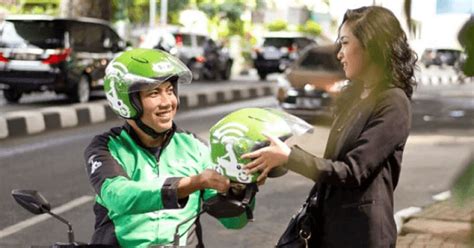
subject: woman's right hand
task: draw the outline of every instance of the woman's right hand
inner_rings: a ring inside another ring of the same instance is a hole
[[[270,145],[255,151],[242,155],[242,159],[253,159],[250,163],[246,164],[245,167],[247,173],[251,174],[257,172],[261,173],[257,180],[259,182],[264,182],[264,180],[272,169],[276,167],[281,166],[287,162],[291,150],[289,146],[278,138],[270,135],[264,134],[270,141]]]

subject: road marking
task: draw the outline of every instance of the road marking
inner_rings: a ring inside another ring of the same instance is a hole
[[[7,148],[0,148],[0,159],[13,156],[15,155],[42,149],[52,146],[59,146],[70,143],[71,141],[75,141],[85,139],[89,139],[89,140],[93,138],[93,136],[86,136],[82,133],[76,135],[66,136],[58,138],[51,140],[41,141],[36,143],[32,143],[15,147]]]
[[[0,230],[0,239],[1,239],[25,229],[53,217],[47,214],[43,214],[28,219]],[[51,212],[59,215],[72,209],[92,201],[95,197],[88,195],[84,195],[56,208],[52,209]]]

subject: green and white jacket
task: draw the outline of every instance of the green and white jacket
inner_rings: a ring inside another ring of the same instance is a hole
[[[201,209],[202,200],[207,199],[217,194],[215,190],[209,189],[192,193],[185,199],[177,199],[177,184],[180,178],[196,175],[211,167],[210,152],[205,143],[198,139],[193,134],[177,129],[174,124],[170,134],[161,148],[147,148],[141,143],[136,134],[129,125],[125,124],[95,137],[85,151],[86,166],[89,179],[97,195],[94,210],[96,218],[95,227],[92,243],[97,244],[106,244],[124,247],[147,247],[157,245],[168,245],[172,243],[176,226],[183,221],[196,215]],[[180,246],[203,247],[199,219],[197,218],[180,226],[179,230],[180,240]],[[237,217],[218,219],[227,228],[236,229],[244,227],[248,221],[246,214]]]

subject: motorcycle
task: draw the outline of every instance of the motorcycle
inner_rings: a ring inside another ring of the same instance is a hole
[[[48,214],[59,221],[67,225],[67,230],[68,242],[57,242],[50,246],[30,246],[37,248],[43,247],[60,248],[78,248],[97,247],[101,247],[105,248],[112,247],[107,245],[89,244],[77,241],[75,241],[73,228],[70,222],[62,217],[52,212],[51,211],[51,205],[41,193],[37,191],[33,190],[28,190],[14,189],[12,191],[12,195],[16,202],[21,206],[30,212],[36,215],[44,214]]]
[[[198,58],[194,63],[191,68],[194,68],[193,73],[199,73],[198,78],[200,79],[202,78],[212,80],[228,80],[230,77],[233,61],[228,52],[227,49],[220,46],[215,43],[212,39],[208,39],[205,43],[203,47],[203,55]]]
[[[173,244],[154,246],[156,248],[178,248],[184,246],[179,246],[179,242],[180,236],[178,232],[180,226],[198,217],[204,213],[207,213],[218,218],[224,218],[236,216],[242,213],[246,213],[249,220],[253,219],[252,211],[249,206],[251,200],[255,195],[256,189],[246,190],[244,196],[244,200],[236,200],[230,195],[234,194],[230,191],[225,195],[219,194],[205,201],[204,202],[201,210],[198,214],[183,221],[176,226]],[[96,244],[89,244],[75,240],[72,225],[69,221],[51,211],[51,206],[47,199],[39,192],[35,190],[14,189],[11,194],[17,203],[24,208],[35,215],[48,214],[59,221],[67,225],[67,230],[68,242],[56,242],[50,246],[42,246],[32,245],[31,248],[88,248],[90,247],[105,248],[115,247],[110,245]]]

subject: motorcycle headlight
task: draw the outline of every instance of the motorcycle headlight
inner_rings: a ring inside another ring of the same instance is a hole
[[[306,92],[310,92],[315,90],[315,86],[311,84],[305,84],[304,87],[304,91]]]

